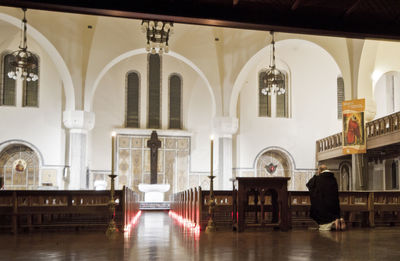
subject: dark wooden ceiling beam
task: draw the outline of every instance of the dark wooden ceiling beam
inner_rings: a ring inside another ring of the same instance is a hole
[[[354,12],[361,1],[362,0],[357,0],[346,10],[345,15],[345,17],[347,17],[353,13]]]
[[[291,7],[291,10],[294,11],[302,4],[303,0],[296,0]]]
[[[351,15],[358,8],[352,7],[347,9],[343,8],[342,14],[349,12],[348,18],[341,19],[337,15],[337,10],[330,9],[329,5],[324,5],[324,1],[328,4],[330,0],[308,1],[305,7],[305,0],[296,0],[292,5],[288,5],[286,9],[282,7],[283,2],[273,1],[221,0],[168,0],[127,1],[123,0],[105,1],[87,0],[83,1],[49,0],[42,1],[24,0],[0,0],[0,5],[45,10],[116,17],[139,19],[158,19],[180,23],[249,29],[304,34],[308,34],[354,38],[391,39],[400,39],[399,21],[395,21],[388,16],[372,12],[368,17]],[[310,16],[309,10],[317,10],[321,11]],[[386,2],[397,8],[396,3]],[[290,8],[296,9],[294,13]],[[353,6],[357,5],[355,1]]]

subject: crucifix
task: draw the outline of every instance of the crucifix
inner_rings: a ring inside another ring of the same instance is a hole
[[[157,184],[157,175],[158,155],[158,148],[162,147],[161,146],[161,142],[158,138],[157,132],[156,131],[152,131],[151,135],[151,139],[147,141],[147,147],[149,147],[151,151],[150,156],[151,174],[150,179],[150,183],[153,184]]]

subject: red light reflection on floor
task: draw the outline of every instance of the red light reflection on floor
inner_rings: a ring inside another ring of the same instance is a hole
[[[125,232],[126,232],[130,233],[131,229],[136,225],[139,219],[142,212],[139,209],[139,211],[131,220],[129,224],[125,226],[124,231]]]
[[[200,226],[197,224],[196,223],[184,218],[171,210],[169,212],[169,216],[175,220],[182,226],[191,230],[194,234],[195,238],[198,238],[200,234]]]

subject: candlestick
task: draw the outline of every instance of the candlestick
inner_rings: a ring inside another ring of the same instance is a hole
[[[114,161],[115,141],[115,132],[112,132],[112,151],[111,162],[112,160],[111,169],[111,173],[109,176],[111,180],[110,189],[110,195],[109,208],[111,215],[111,219],[109,223],[109,225],[107,229],[106,234],[108,237],[113,238],[115,237],[115,232],[119,231],[118,230],[116,226],[115,219],[115,207],[116,205],[114,197],[115,191],[114,184],[114,180],[116,176],[115,174],[114,176]]]
[[[112,153],[111,162],[112,160],[111,165],[111,174],[114,174],[114,158],[115,154],[114,156],[115,150],[115,132],[112,132]]]
[[[215,202],[213,190],[213,179],[215,178],[213,175],[213,136],[211,136],[211,155],[210,172],[210,176],[208,176],[210,179],[210,185],[209,204],[209,211],[210,217],[208,221],[208,223],[206,227],[206,232],[208,233],[217,231],[216,230],[216,228],[214,220],[214,214]]]
[[[213,176],[213,136],[211,136],[211,156],[210,171],[210,175]]]

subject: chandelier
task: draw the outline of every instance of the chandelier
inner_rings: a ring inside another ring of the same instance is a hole
[[[160,55],[164,52],[168,53],[169,49],[168,42],[170,34],[172,34],[173,30],[173,23],[169,22],[153,20],[142,20],[142,26],[141,26],[143,33],[146,33],[147,42],[146,45],[146,51],[156,55],[157,51]]]
[[[8,73],[8,77],[15,80],[19,79],[29,81],[38,81],[38,76],[34,70],[37,65],[37,61],[33,54],[27,50],[27,38],[26,34],[27,30],[26,9],[27,8],[23,8],[24,16],[22,20],[21,38],[19,48],[20,49],[11,53],[12,56],[10,60],[10,66],[11,70]]]
[[[286,91],[285,86],[285,75],[275,67],[275,47],[274,34],[275,33],[271,32],[272,38],[272,50],[271,59],[269,67],[263,77],[262,81],[263,85],[261,91],[262,95],[270,95],[270,96],[275,94],[280,95],[285,94]]]

